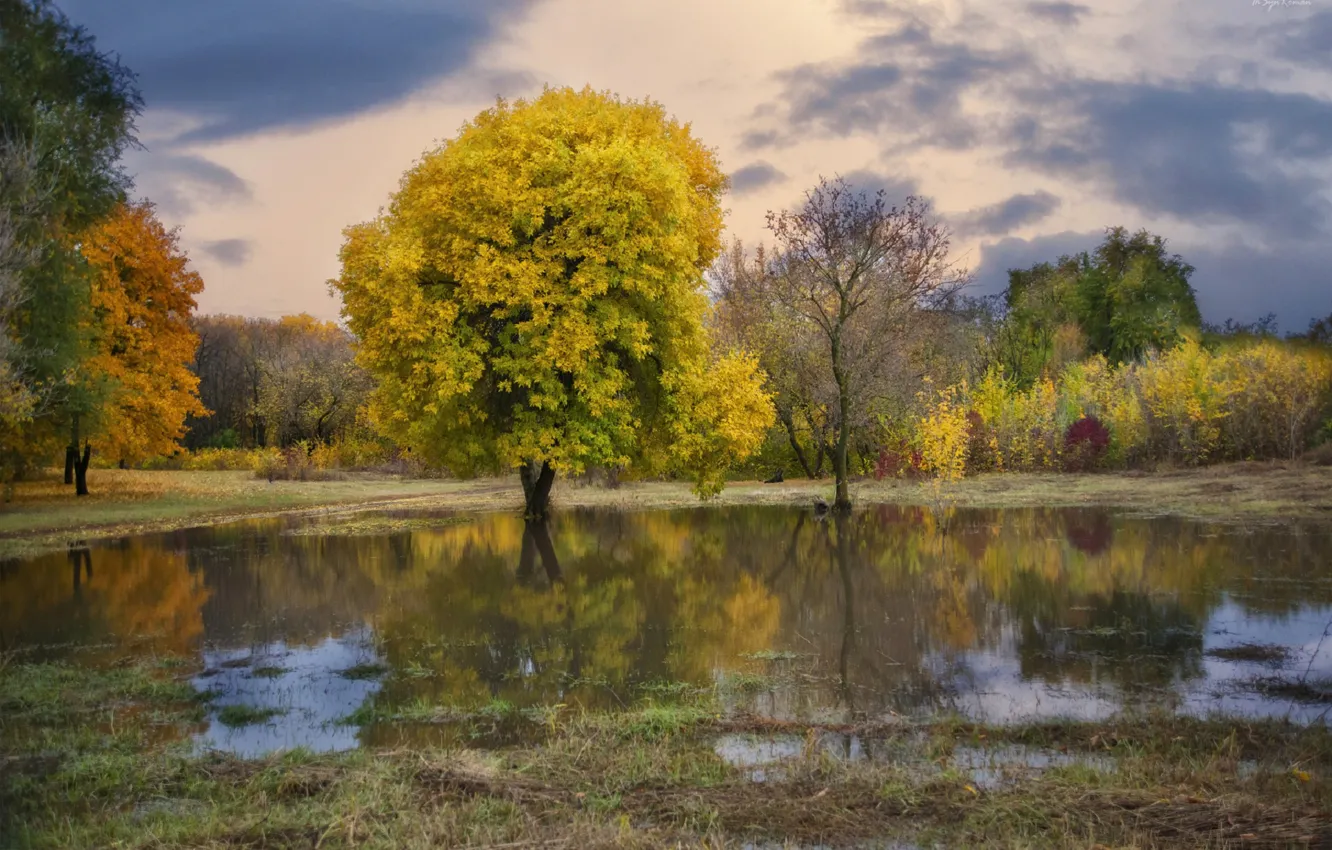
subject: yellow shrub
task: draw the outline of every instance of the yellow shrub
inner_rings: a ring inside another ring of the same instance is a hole
[[[969,434],[967,414],[970,408],[967,382],[939,390],[934,400],[922,399],[926,404],[926,414],[919,420],[917,439],[924,469],[930,474],[945,481],[958,481],[965,476]]]
[[[1328,402],[1329,388],[1332,383],[1332,358],[1325,352],[1311,349],[1299,350],[1269,340],[1251,346],[1224,351],[1217,356],[1218,370],[1230,388],[1225,425],[1225,448],[1231,456],[1244,459],[1263,457],[1295,457],[1308,446],[1319,426]]]
[[[1232,386],[1219,369],[1215,358],[1194,340],[1188,340],[1167,353],[1152,355],[1136,369],[1136,377],[1148,418],[1150,449],[1157,457],[1192,464],[1202,463],[1214,458],[1221,446],[1222,424],[1229,412]]]
[[[1060,410],[1059,397],[1054,383],[1048,379],[1040,380],[1026,390],[1019,390],[1005,377],[1000,369],[991,369],[984,377],[971,395],[972,408],[978,413],[987,429],[995,457],[994,464],[997,469],[1022,470],[1049,468],[1057,465],[1061,446]]]

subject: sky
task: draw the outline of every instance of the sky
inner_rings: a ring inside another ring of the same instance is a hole
[[[728,235],[752,245],[765,239],[765,212],[795,206],[820,176],[842,176],[862,188],[925,196],[953,232],[955,257],[974,277],[976,295],[1002,290],[1008,270],[1095,247],[1108,225],[1150,229],[1197,268],[1192,279],[1205,319],[1251,321],[1274,311],[1282,331],[1298,331],[1332,311],[1332,0],[1106,0],[1084,4],[1059,0],[480,0],[62,0],[60,7],[138,74],[146,108],[137,125],[141,149],[126,155],[137,193],[154,201],[206,281],[200,311],[274,317],[299,311],[335,320],[340,304],[328,291],[344,227],[375,217],[415,161],[496,100],[534,96],[546,85],[593,88],[660,102],[717,152],[733,183],[726,198]]]

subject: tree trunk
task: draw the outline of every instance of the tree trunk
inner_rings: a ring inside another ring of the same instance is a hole
[[[64,474],[64,484],[69,485],[74,483],[74,471],[78,456],[78,445],[80,440],[79,429],[79,415],[75,412],[71,417],[71,425],[70,440],[66,450]]]
[[[525,517],[529,520],[541,522],[548,518],[550,495],[555,477],[555,472],[548,462],[542,462],[539,473],[533,475],[532,465],[527,465],[525,475],[520,469],[520,475],[524,480],[525,502]]]
[[[816,477],[803,450],[799,444],[793,420],[789,412],[781,412],[779,416],[786,430],[790,444],[797,459],[808,478],[812,479]]]
[[[533,539],[549,581],[552,586],[563,581],[562,573],[547,526],[543,521],[528,524],[528,531]]]
[[[835,341],[832,347],[832,366],[838,390],[839,400],[838,440],[833,459],[836,482],[836,495],[833,510],[845,511],[850,509],[848,474],[848,463],[850,428],[849,417],[851,400],[845,374],[841,364],[840,344]]]
[[[89,494],[87,483],[87,472],[90,461],[91,453],[91,447],[90,443],[85,443],[83,454],[81,460],[76,464],[75,471],[76,496],[85,496]]]

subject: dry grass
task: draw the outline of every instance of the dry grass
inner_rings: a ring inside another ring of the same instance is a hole
[[[317,755],[300,751],[247,760],[219,754],[197,755],[169,743],[163,727],[190,733],[199,708],[182,699],[178,665],[163,662],[99,671],[61,665],[15,664],[0,679],[0,847],[240,848],[623,847],[859,846],[894,839],[957,847],[1327,847],[1332,837],[1332,735],[1323,727],[1141,716],[1109,722],[996,727],[945,721],[836,727],[718,716],[707,696],[680,703],[648,703],[614,713],[550,712],[543,740],[488,752],[430,747]],[[755,782],[752,768],[727,764],[713,747],[718,734],[795,737],[806,742],[803,750],[769,766],[764,782]],[[1002,753],[1016,748],[1067,755],[1063,762],[985,785],[952,757],[959,751]],[[857,735],[870,759],[846,761],[818,743],[827,735]]]
[[[14,501],[0,509],[0,557],[62,547],[79,540],[218,523],[241,518],[313,511],[350,511],[372,507],[476,511],[521,509],[520,489],[515,477],[471,481],[406,479],[368,474],[327,482],[259,482],[246,472],[136,471],[99,470],[90,483],[94,495],[79,500],[55,479],[19,484]],[[1143,514],[1180,516],[1226,522],[1332,521],[1332,467],[1301,463],[1241,463],[1195,469],[1095,474],[1002,474],[978,476],[947,487],[947,502],[960,507],[1105,507]],[[629,483],[612,489],[558,481],[553,497],[557,508],[599,507],[622,510],[686,508],[700,505],[687,484],[668,482]],[[798,480],[772,485],[736,481],[708,505],[811,504],[816,497],[831,499],[832,482]],[[935,489],[917,482],[864,480],[853,484],[853,499],[860,504],[933,504]]]

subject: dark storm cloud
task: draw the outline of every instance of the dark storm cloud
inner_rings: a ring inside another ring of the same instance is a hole
[[[1027,5],[1028,11],[1033,15],[1063,26],[1076,26],[1084,16],[1090,14],[1091,9],[1084,5],[1068,2],[1032,2]]]
[[[1230,317],[1240,321],[1253,321],[1270,312],[1275,313],[1283,332],[1304,332],[1311,319],[1332,315],[1332,286],[1328,272],[1332,267],[1332,239],[1283,242],[1269,247],[1257,247],[1211,242],[1205,245],[1172,244],[1170,249],[1179,251],[1196,269],[1191,281],[1196,291],[1205,320],[1219,323]]]
[[[985,236],[998,236],[1045,218],[1061,205],[1061,198],[1043,190],[1033,193],[1015,195],[999,203],[973,211],[958,217],[955,227],[957,233],[962,236],[980,235]]]
[[[87,27],[103,50],[115,51],[137,73],[148,108],[180,111],[204,122],[183,137],[184,141],[212,140],[280,127],[296,126],[349,115],[398,100],[434,80],[464,67],[494,34],[498,23],[528,7],[535,0],[384,0],[237,0],[209,3],[174,0],[66,0],[60,5],[72,20]]]
[[[222,264],[233,267],[245,264],[252,253],[253,245],[249,240],[234,238],[202,243],[202,250]]]
[[[884,132],[908,135],[911,143],[963,149],[979,143],[983,127],[960,107],[963,94],[980,91],[993,83],[1032,67],[1031,57],[1022,49],[993,50],[941,38],[926,22],[904,18],[895,31],[867,39],[861,44],[855,61],[849,63],[804,65],[779,74],[784,89],[781,99],[786,125],[783,131],[756,131],[745,138],[753,146],[781,141],[787,134],[798,135],[812,129],[831,135]]]
[[[199,203],[214,205],[247,202],[253,198],[251,186],[231,170],[219,164],[195,155],[148,154],[134,151],[129,158],[132,172],[143,166],[136,177],[137,187],[155,201],[160,210],[172,217],[180,217],[194,210]]]
[[[1327,169],[1332,163],[1332,102],[1305,95],[1201,84],[1181,87],[1075,81],[1023,92],[1022,101],[1031,111],[1011,124],[1006,162],[1054,174],[1084,178],[1106,187],[1115,199],[1150,213],[1164,213],[1197,223],[1241,222],[1269,233],[1311,237],[1328,228]]]
[[[787,176],[773,165],[765,161],[759,161],[741,168],[731,175],[731,189],[738,196],[746,194],[785,180]]]

